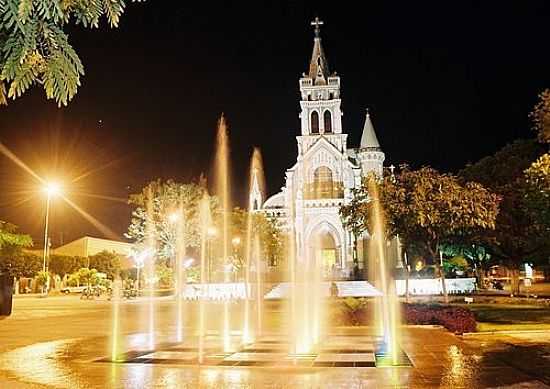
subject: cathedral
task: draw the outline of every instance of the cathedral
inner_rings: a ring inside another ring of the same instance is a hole
[[[352,271],[355,259],[363,267],[354,250],[354,236],[344,228],[339,213],[340,206],[351,201],[354,188],[359,188],[364,177],[370,172],[382,175],[384,156],[367,110],[359,148],[349,148],[347,142],[348,135],[342,126],[341,93],[341,80],[336,72],[331,72],[321,41],[320,28],[323,23],[317,18],[311,23],[314,28],[313,49],[308,71],[299,79],[300,101],[300,133],[297,137],[297,158],[295,164],[286,171],[285,184],[279,193],[274,194],[262,203],[256,190],[256,198],[251,198],[252,207],[277,220],[286,233],[294,234],[297,262],[320,260],[325,278],[347,278]]]

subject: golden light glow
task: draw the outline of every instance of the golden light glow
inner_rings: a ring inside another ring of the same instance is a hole
[[[51,197],[60,195],[62,193],[62,189],[61,185],[57,182],[51,181],[53,182],[47,182],[45,186],[44,187],[44,191],[47,195]]]
[[[176,223],[180,218],[180,214],[177,212],[171,212],[173,213],[169,214],[168,219],[170,223]]]
[[[236,246],[240,245],[241,241],[241,238],[239,237],[235,237],[232,239],[232,243],[235,247]]]

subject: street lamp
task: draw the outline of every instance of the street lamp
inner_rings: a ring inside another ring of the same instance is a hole
[[[45,219],[44,238],[43,261],[43,272],[46,273],[46,264],[48,253],[48,233],[49,215],[49,211],[51,199],[53,197],[60,195],[62,191],[60,184],[53,182],[49,182],[44,186],[43,190],[46,194],[46,210]]]
[[[179,212],[172,212],[172,213],[168,215],[168,219],[170,223],[174,224],[175,223],[180,219],[180,215]]]
[[[235,248],[239,246],[241,242],[241,238],[237,236],[232,239],[232,243]]]

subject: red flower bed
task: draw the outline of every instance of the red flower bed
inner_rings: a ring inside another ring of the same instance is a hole
[[[401,303],[401,321],[403,324],[420,325],[440,325],[452,332],[461,334],[467,332],[476,332],[476,321],[474,315],[469,309],[455,306],[435,304],[411,304]],[[329,314],[329,321],[332,325],[345,326],[358,326],[371,324],[373,316],[370,311],[373,307],[365,301],[350,298],[344,301],[335,302],[330,305]]]
[[[468,309],[461,307],[450,306],[435,304],[425,305],[427,304],[402,304],[403,321],[408,324],[423,325],[431,324],[432,325],[441,325],[451,332],[461,334],[467,332],[475,332],[476,328],[476,321],[473,313]]]

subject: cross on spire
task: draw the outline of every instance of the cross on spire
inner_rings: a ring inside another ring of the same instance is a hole
[[[316,37],[318,38],[320,35],[320,26],[324,24],[325,23],[318,18],[320,17],[315,17],[315,18],[311,23],[312,26],[314,26],[314,30],[315,36]]]

